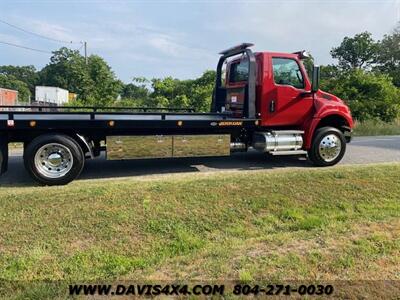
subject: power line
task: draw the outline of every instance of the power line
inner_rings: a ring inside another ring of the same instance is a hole
[[[0,19],[0,23],[2,23],[14,28],[23,32],[45,39],[55,42],[61,43],[72,44],[78,44],[78,42],[68,41],[57,39],[49,37],[33,32],[27,30],[18,26],[12,24]]]
[[[28,50],[39,52],[43,53],[52,54],[52,52],[44,50],[38,49],[33,48],[20,45],[7,42],[1,41],[0,42],[1,44],[5,44],[7,45],[16,47]]]

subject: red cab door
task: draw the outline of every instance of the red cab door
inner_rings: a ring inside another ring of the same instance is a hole
[[[313,100],[311,95],[305,92],[310,90],[310,84],[303,66],[296,58],[290,56],[286,57],[270,55],[267,66],[268,72],[273,76],[268,76],[268,82],[263,94],[266,116],[263,120],[263,126],[300,126],[308,116],[312,113],[313,107]]]

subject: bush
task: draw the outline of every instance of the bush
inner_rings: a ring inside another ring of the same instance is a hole
[[[381,120],[385,122],[391,122],[396,119],[399,113],[400,105],[400,92],[393,84],[391,78],[385,74],[379,74],[356,69],[341,73],[339,76],[333,78],[324,80],[320,87],[334,94],[343,99],[347,102],[352,112],[354,118],[361,121],[370,119]]]

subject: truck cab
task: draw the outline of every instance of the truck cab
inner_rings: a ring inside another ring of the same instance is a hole
[[[329,159],[329,163],[323,161],[317,151],[312,149],[312,143],[315,136],[324,127],[328,127],[338,130],[337,134],[343,135],[346,142],[350,142],[353,122],[349,108],[340,98],[319,89],[319,67],[314,66],[312,79],[310,79],[302,61],[310,56],[304,51],[292,53],[268,52],[259,52],[253,53],[249,48],[254,44],[244,43],[221,52],[222,55],[218,64],[216,84],[212,106],[212,111],[227,112],[238,118],[259,118],[259,129],[265,130],[264,145],[270,137],[275,135],[276,139],[271,139],[272,143],[279,147],[280,142],[290,140],[294,143],[300,139],[302,140],[301,151],[292,145],[282,146],[282,152],[275,151],[271,153],[277,155],[307,153],[311,159],[315,158],[317,165],[330,165],[337,162],[337,158],[341,157],[340,150],[336,158],[332,160],[332,155],[325,154]],[[326,144],[333,148],[340,142],[335,134],[330,134],[319,148],[324,148]],[[253,134],[253,145],[260,150],[270,148],[266,145],[260,148]],[[327,150],[327,152],[334,152],[332,148]],[[260,136],[259,132],[255,132],[255,136]]]

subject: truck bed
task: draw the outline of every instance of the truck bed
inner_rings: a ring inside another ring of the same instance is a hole
[[[148,111],[131,111],[138,109],[120,108],[114,108],[76,107],[37,107],[25,106],[21,107],[5,106],[0,107],[0,130],[4,130],[17,131],[22,130],[26,133],[27,130],[75,130],[84,131],[102,130],[107,134],[121,134],[121,130],[125,134],[135,134],[139,133],[146,134],[152,134],[156,132],[160,134],[168,134],[169,131],[185,133],[186,131],[191,134],[197,130],[201,132],[210,131],[211,133],[229,130],[229,128],[235,128],[252,127],[256,126],[257,119],[248,119],[236,118],[227,113],[202,113],[175,111],[160,112]],[[85,109],[89,111],[78,111]]]

